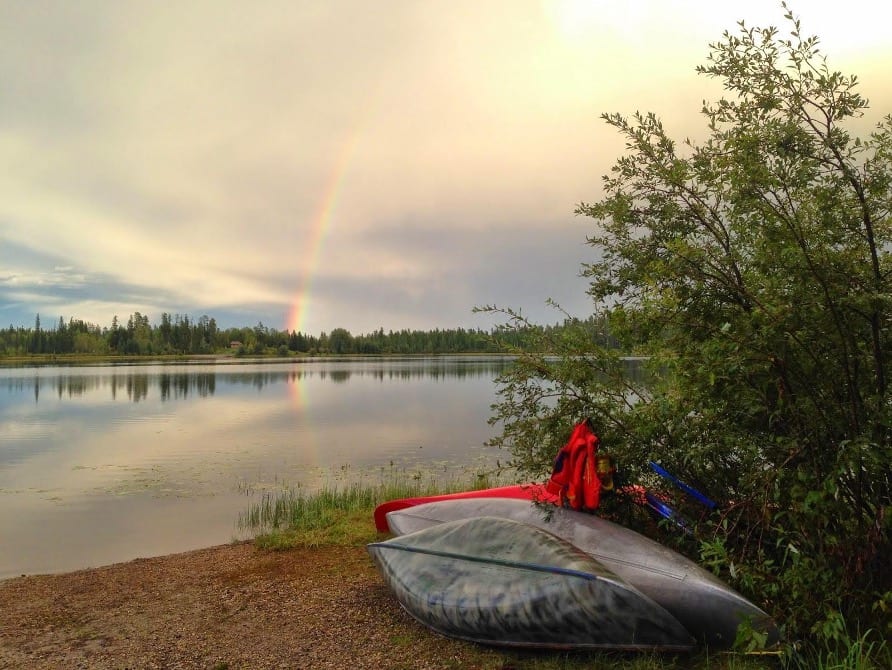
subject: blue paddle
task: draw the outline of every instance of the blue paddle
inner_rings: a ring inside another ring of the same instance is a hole
[[[667,471],[654,461],[650,461],[649,465],[654,472],[671,482],[683,491],[691,496],[711,510],[715,508],[717,504],[706,496],[682,481]]]
[[[656,514],[664,519],[671,521],[686,533],[691,534],[692,530],[689,522],[675,511],[672,507],[657,497],[654,493],[647,491],[645,495],[647,506]]]

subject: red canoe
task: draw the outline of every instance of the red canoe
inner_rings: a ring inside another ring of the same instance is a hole
[[[476,498],[510,498],[559,504],[559,497],[546,491],[543,485],[535,483],[529,484],[519,484],[493,488],[438,495],[407,498],[388,501],[377,506],[374,512],[374,520],[378,532],[389,532],[386,516],[388,512],[400,510],[426,503],[446,500]]]

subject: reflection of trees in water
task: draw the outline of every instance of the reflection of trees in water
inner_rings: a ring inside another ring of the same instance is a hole
[[[278,383],[288,381],[290,374],[286,371],[271,372],[265,371],[257,371],[248,373],[243,372],[231,373],[215,373],[225,385],[233,385],[250,386],[260,391],[267,386]]]
[[[199,397],[208,397],[214,395],[216,388],[216,372],[202,372],[200,373],[163,373],[157,377],[161,401],[184,399],[192,393],[197,393]]]
[[[13,378],[5,380],[5,387],[9,393],[24,392],[29,388],[33,388],[35,402],[39,402],[41,392],[52,388],[58,399],[75,398],[105,390],[109,390],[113,401],[120,395],[133,402],[144,401],[156,389],[162,402],[185,399],[192,395],[207,397],[215,395],[218,383],[234,386],[250,386],[258,390],[277,384],[298,382],[315,378],[337,384],[344,384],[355,378],[370,378],[382,381],[394,381],[420,379],[435,379],[493,378],[510,366],[510,359],[443,359],[387,361],[376,362],[360,361],[353,364],[329,364],[312,362],[284,369],[220,371],[198,371],[185,368],[181,371],[148,372],[130,371],[126,373],[92,374],[61,374],[53,377]]]
[[[426,378],[448,378],[491,377],[503,371],[510,363],[510,359],[500,359],[463,361],[438,360],[430,361],[406,361],[395,364],[383,362],[379,365],[359,364],[355,367],[302,367],[298,369],[224,373],[218,373],[226,384],[237,385],[250,385],[258,389],[273,384],[284,382],[292,383],[315,378],[336,383],[345,383],[354,378],[372,378],[382,380],[402,380]]]
[[[148,375],[128,375],[126,379],[126,388],[128,397],[134,402],[138,402],[141,400],[146,398],[148,394]]]
[[[65,376],[45,379],[38,376],[31,378],[15,378],[7,379],[4,385],[7,393],[25,393],[27,388],[33,391],[35,402],[39,402],[41,391],[53,390],[58,399],[78,397],[103,386],[101,378],[84,376]]]
[[[118,393],[122,390],[128,399],[135,403],[147,399],[149,387],[148,375],[135,373],[124,376],[114,375],[99,378],[102,382],[101,386],[109,384],[111,392],[112,400],[117,400]],[[69,383],[69,387],[73,386]]]
[[[411,362],[396,366],[384,364],[375,367],[367,366],[356,368],[309,370],[304,376],[309,378],[317,374],[322,379],[328,379],[334,382],[344,382],[355,376],[361,378],[369,377],[380,380],[440,379],[453,378],[459,379],[468,378],[491,377],[502,372],[510,363],[510,359],[502,359],[481,361],[456,361],[445,359],[439,360]]]
[[[27,386],[33,388],[35,402],[39,402],[41,390],[54,389],[57,399],[76,398],[105,389],[109,389],[112,400],[117,400],[120,393],[133,402],[139,402],[148,398],[150,390],[157,386],[162,401],[174,399],[183,399],[194,393],[201,397],[206,397],[214,395],[218,375],[213,372],[201,372],[152,375],[144,373],[132,373],[124,375],[113,374],[106,376],[84,375],[65,375],[53,378],[13,379],[7,380],[5,386],[8,393],[24,392]]]
[[[39,402],[41,392],[54,392],[58,399],[79,397],[96,390],[106,385],[106,380],[100,377],[77,375],[73,376],[63,376],[51,378],[41,378],[37,376],[30,378],[8,378],[3,385],[7,393],[25,393],[29,389],[33,391],[35,402]]]
[[[352,373],[348,370],[335,370],[330,373],[330,380],[335,383],[344,383],[348,381]]]
[[[58,398],[61,399],[66,396],[71,397],[81,396],[88,392],[97,388],[100,386],[100,379],[92,377],[80,376],[72,377],[61,377],[57,379],[56,389]]]

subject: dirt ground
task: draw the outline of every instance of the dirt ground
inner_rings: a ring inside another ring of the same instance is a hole
[[[233,670],[237,668],[502,668],[500,653],[435,635],[409,617],[391,595],[363,547],[329,547],[272,552],[259,550],[247,542],[64,574],[21,577],[0,581],[0,669],[96,668]]]

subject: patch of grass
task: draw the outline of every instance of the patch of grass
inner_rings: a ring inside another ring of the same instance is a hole
[[[356,546],[375,541],[378,537],[372,518],[374,508],[380,503],[395,499],[431,495],[477,488],[487,488],[498,484],[489,475],[481,474],[462,480],[445,480],[439,475],[408,474],[403,472],[388,472],[374,483],[362,482],[340,485],[324,485],[319,491],[309,492],[299,487],[286,487],[262,493],[261,499],[240,515],[237,522],[239,529],[253,535],[256,544],[261,548],[282,549],[293,547],[316,547],[324,545]]]
[[[706,653],[678,656],[644,652],[561,652],[503,651],[487,650],[487,654],[481,656],[480,667],[495,670],[700,670],[778,670],[778,665],[770,660],[729,654],[711,655]]]
[[[402,647],[406,647],[412,644],[414,640],[411,635],[403,634],[398,634],[390,637],[390,642],[395,645]]]
[[[814,640],[802,645],[798,648],[792,647],[786,650],[783,666],[785,670],[884,670],[892,667],[892,644],[873,629],[853,639],[844,634],[840,639],[819,641]]]

